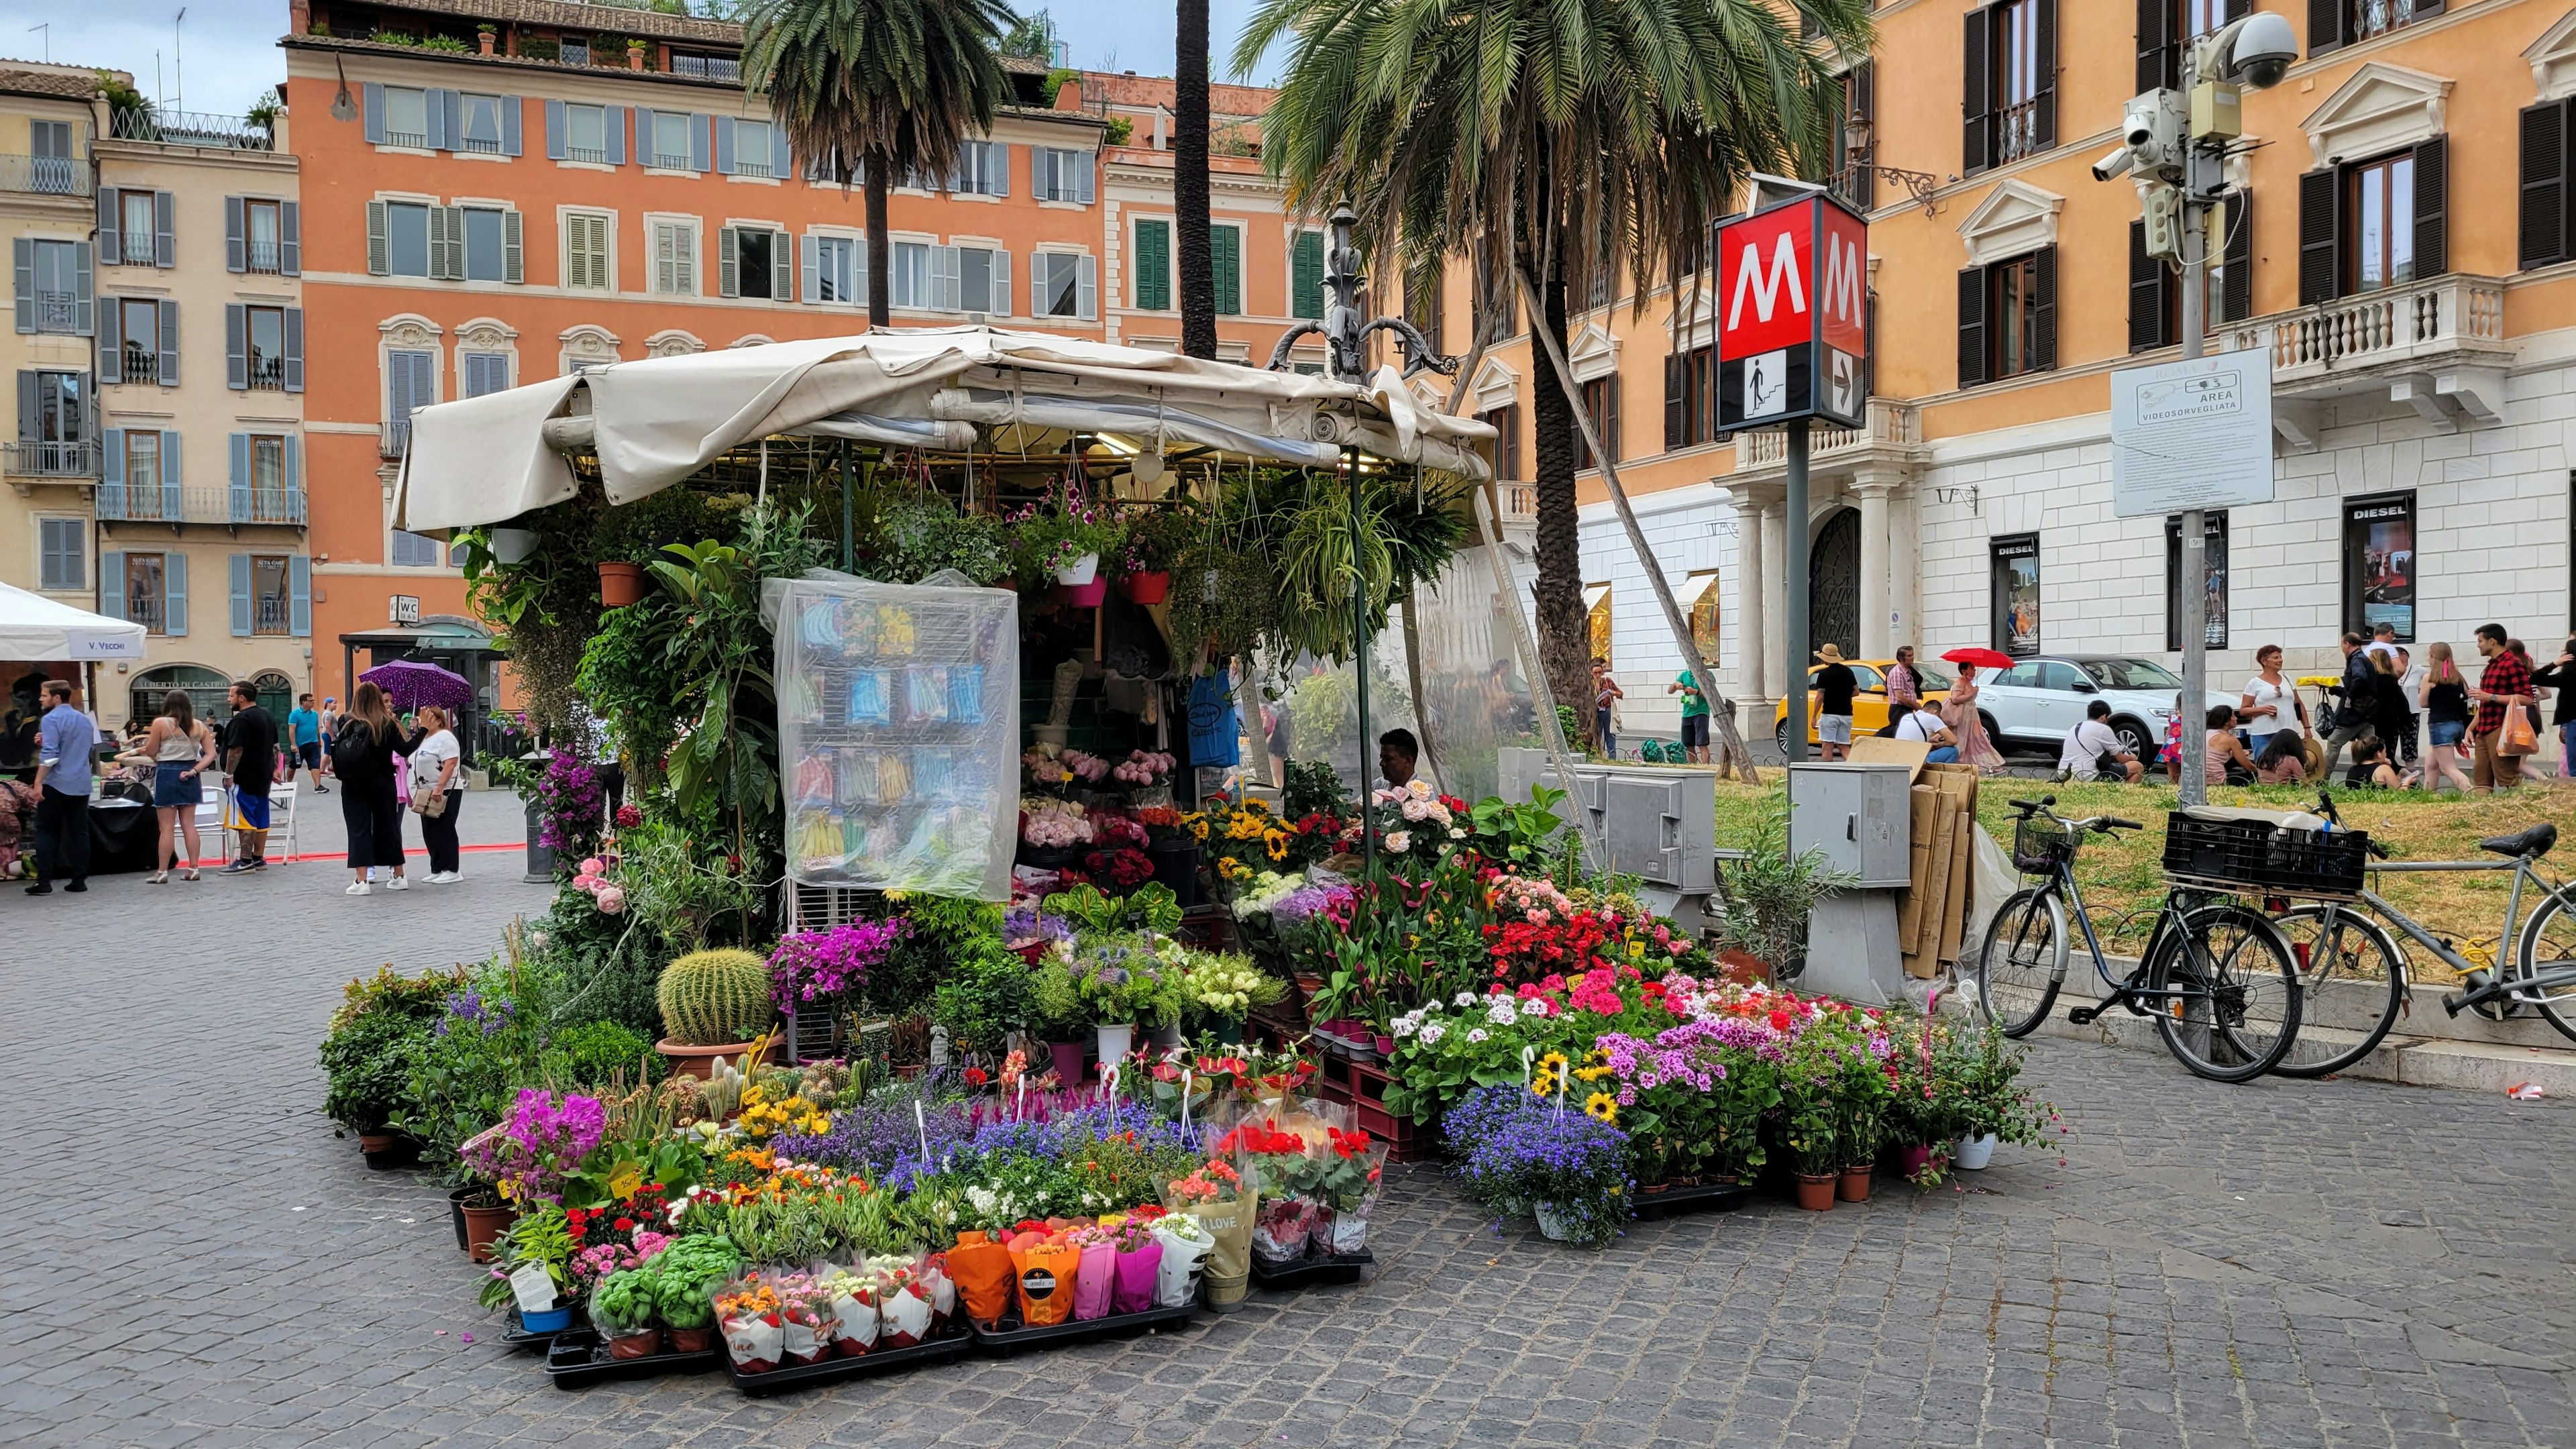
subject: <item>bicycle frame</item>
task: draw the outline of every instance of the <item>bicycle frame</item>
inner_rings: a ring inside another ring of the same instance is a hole
[[[2524,978],[2505,968],[2516,949],[2515,939],[2522,922],[2519,903],[2527,880],[2546,897],[2565,889],[2538,870],[2530,858],[2520,856],[2491,860],[2428,862],[2371,862],[2367,868],[2374,872],[2409,873],[2514,871],[2515,878],[2510,888],[2494,965],[2484,986],[2443,997],[2446,1013],[2453,1016],[2499,997],[2531,1005],[2537,999],[2524,993],[2576,985],[2576,966],[2565,967]],[[2433,936],[2386,899],[2365,888],[2360,897],[2379,917],[2440,959],[2465,979],[2472,979],[2482,970]]]
[[[2107,956],[2096,933],[2074,877],[2071,861],[2061,862],[2052,873],[2049,890],[2061,896],[2080,929],[2099,980],[2110,994],[2095,1006],[2076,1009],[2068,1018],[2081,1026],[2116,1002],[2135,1016],[2151,1014],[2140,1002],[2189,997],[2202,994],[2184,989],[2155,989],[2115,980],[2108,968]],[[2151,959],[2164,934],[2172,927],[2171,892],[2139,957],[2141,967]]]

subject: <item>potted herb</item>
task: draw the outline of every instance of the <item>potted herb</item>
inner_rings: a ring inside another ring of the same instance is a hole
[[[639,1267],[616,1272],[600,1280],[589,1298],[589,1316],[604,1338],[612,1359],[637,1359],[651,1356],[661,1349],[660,1305],[655,1272]]]
[[[575,1301],[567,1295],[575,1246],[566,1212],[556,1204],[545,1204],[514,1222],[496,1244],[494,1264],[479,1299],[482,1308],[493,1309],[516,1303],[523,1332],[553,1333],[568,1328]]]
[[[1837,892],[1855,887],[1858,877],[1832,867],[1820,851],[1811,849],[1792,858],[1786,848],[1786,806],[1771,807],[1746,843],[1744,856],[1719,872],[1717,886],[1723,914],[1717,929],[1722,959],[1730,966],[1757,972],[1766,979],[1777,979],[1782,968],[1803,959],[1808,921],[1816,905]]]

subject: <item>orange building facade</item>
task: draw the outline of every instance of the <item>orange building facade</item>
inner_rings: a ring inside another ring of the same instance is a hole
[[[474,649],[478,635],[460,575],[438,544],[391,528],[392,488],[413,408],[625,360],[865,330],[864,198],[815,178],[738,78],[739,28],[685,17],[539,0],[418,0],[398,5],[298,1],[283,46],[303,200],[307,460],[317,675],[342,697],[372,659]],[[1177,346],[1179,334],[1168,141],[1169,81],[1093,74],[1046,96],[1044,67],[1007,61],[1015,99],[942,176],[907,178],[889,198],[894,326],[987,323],[1146,346]],[[1321,233],[1295,222],[1251,155],[1219,155],[1212,210],[1221,356],[1260,363],[1296,316],[1321,316]],[[1247,152],[1246,123],[1267,97],[1246,91],[1219,97],[1220,147]],[[1291,361],[1319,366],[1321,348],[1304,348]],[[497,704],[498,672],[480,682]]]

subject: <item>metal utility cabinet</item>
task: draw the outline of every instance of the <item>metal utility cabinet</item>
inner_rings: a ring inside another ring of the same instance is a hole
[[[1911,884],[1911,771],[1906,765],[1838,763],[1793,764],[1788,770],[1789,848],[1793,856],[1817,850],[1832,868],[1858,876],[1859,884],[1820,903],[1811,915],[1805,971],[1797,983],[1802,991],[1825,993],[1867,1005],[1886,1005],[1898,1000],[1905,984],[1897,924],[1897,893]]]

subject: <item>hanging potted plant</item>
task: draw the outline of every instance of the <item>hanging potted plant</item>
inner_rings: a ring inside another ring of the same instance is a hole
[[[1018,528],[1019,552],[1029,576],[1038,579],[1052,578],[1065,592],[1065,600],[1076,607],[1096,607],[1105,599],[1107,582],[1098,575],[1102,558],[1119,556],[1127,538],[1125,528],[1082,500],[1077,488],[1051,494],[1050,505],[1043,509],[1033,506],[1011,520]]]
[[[641,601],[644,593],[644,571],[642,565],[623,561],[601,561],[596,565],[603,608],[625,607]]]
[[[1139,606],[1163,603],[1168,596],[1172,572],[1179,557],[1201,530],[1195,510],[1178,503],[1167,506],[1133,506],[1120,515],[1128,533],[1120,582],[1121,595]]]

